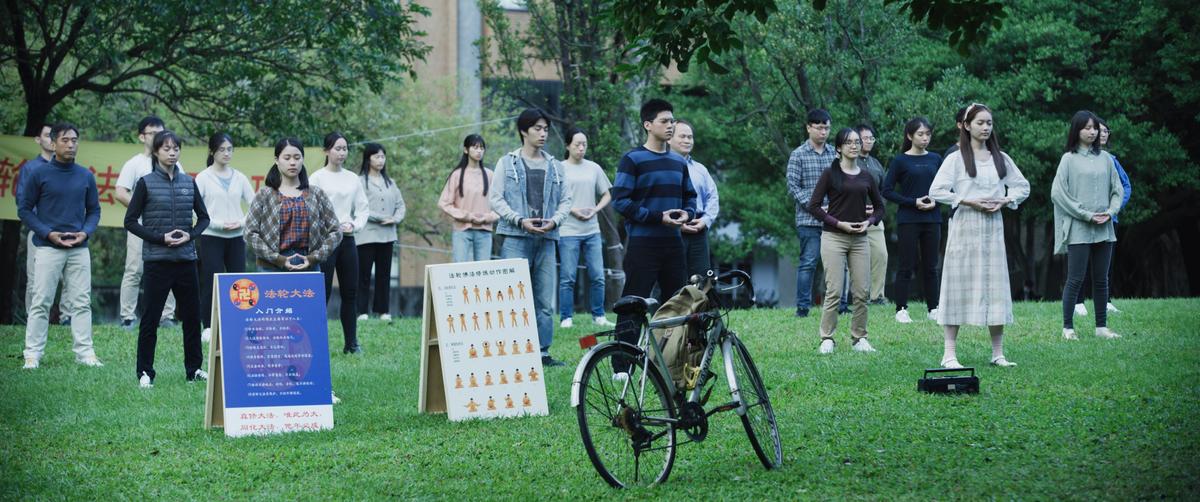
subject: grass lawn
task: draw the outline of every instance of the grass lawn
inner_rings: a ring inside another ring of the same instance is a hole
[[[768,472],[758,464],[735,414],[715,415],[706,442],[682,445],[667,485],[622,493],[606,487],[587,460],[569,398],[573,366],[546,370],[551,415],[547,417],[451,423],[442,415],[418,415],[419,319],[403,319],[390,326],[374,320],[359,324],[365,357],[333,356],[333,386],[344,402],[336,407],[334,431],[229,440],[221,431],[202,429],[205,385],[184,382],[179,328],[160,332],[155,389],[138,390],[134,373],[135,335],[110,325],[96,328],[96,349],[106,367],[95,369],[74,364],[68,328],[54,327],[41,369],[22,371],[23,326],[0,326],[0,499],[235,499],[370,499],[389,498],[500,499],[653,498],[714,500],[865,499],[1122,499],[1200,498],[1200,299],[1117,301],[1124,312],[1110,316],[1109,326],[1125,338],[1108,341],[1092,337],[1092,316],[1076,320],[1079,342],[1061,340],[1058,303],[1021,303],[1006,338],[1006,356],[1020,366],[1007,369],[989,367],[990,343],[984,328],[964,328],[959,341],[959,361],[977,367],[983,392],[969,397],[932,396],[914,390],[923,369],[938,364],[942,349],[941,330],[916,306],[913,325],[895,324],[890,306],[871,309],[871,339],[879,353],[862,355],[848,350],[848,316],[842,316],[837,352],[830,357],[816,354],[818,318],[794,319],[790,310],[739,311],[731,315],[730,326],[741,334],[763,372],[781,426],[785,466]],[[573,330],[559,330],[553,353],[571,364],[582,356],[575,339],[590,329],[589,319],[580,315]],[[331,323],[331,338],[340,339],[340,329]]]

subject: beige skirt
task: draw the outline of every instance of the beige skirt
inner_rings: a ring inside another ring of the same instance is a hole
[[[1012,301],[1004,237],[1003,219],[1000,212],[985,213],[961,205],[950,221],[943,269],[937,322],[943,325],[974,325],[985,326],[1009,324],[1013,322]]]

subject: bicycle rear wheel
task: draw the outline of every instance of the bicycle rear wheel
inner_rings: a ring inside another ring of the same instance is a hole
[[[674,424],[676,413],[666,384],[658,370],[647,364],[645,354],[623,345],[612,345],[600,349],[585,365],[579,389],[577,413],[581,436],[591,462],[604,480],[614,487],[645,486],[665,481],[669,475],[675,457],[676,439]],[[623,380],[613,377],[623,371],[629,376]]]
[[[766,469],[776,468],[782,465],[782,449],[776,419],[766,389],[759,372],[746,348],[737,337],[731,335],[726,338],[722,347],[730,389],[734,400],[740,403],[737,413],[739,414],[753,449]]]

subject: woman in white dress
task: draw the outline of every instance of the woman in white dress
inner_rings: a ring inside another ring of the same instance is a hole
[[[1029,196],[1030,186],[1013,161],[1001,151],[994,132],[991,110],[981,104],[973,104],[966,109],[964,124],[959,137],[959,151],[948,154],[931,184],[929,195],[937,202],[949,205],[956,210],[949,224],[937,320],[943,326],[945,342],[941,366],[948,368],[960,368],[956,353],[956,339],[961,324],[987,326],[992,340],[992,365],[1004,367],[1016,366],[1003,355],[1002,342],[1004,326],[1013,322],[1011,293],[1000,209],[1007,206],[1013,210]]]

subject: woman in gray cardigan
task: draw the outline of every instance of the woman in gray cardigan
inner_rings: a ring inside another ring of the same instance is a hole
[[[359,267],[357,306],[359,320],[366,320],[373,298],[373,311],[384,321],[390,321],[389,305],[390,301],[391,267],[399,223],[405,218],[406,206],[398,187],[388,175],[386,169],[386,152],[383,146],[375,143],[369,143],[364,146],[360,175],[369,204],[369,213],[367,225],[356,233]],[[375,272],[373,297],[371,293],[371,278],[372,265]]]
[[[1086,270],[1090,264],[1093,280],[1093,297],[1096,315],[1096,335],[1101,338],[1120,338],[1117,334],[1108,329],[1106,323],[1106,304],[1108,300],[1108,288],[1107,273],[1116,237],[1112,220],[1120,208],[1123,196],[1123,190],[1111,156],[1099,148],[1100,118],[1090,111],[1079,111],[1072,117],[1065,152],[1061,159],[1053,182],[1051,196],[1054,207],[1054,240],[1055,254],[1068,254],[1068,270],[1062,298],[1063,326],[1063,337],[1068,340],[1077,339],[1073,326],[1074,304]]]

